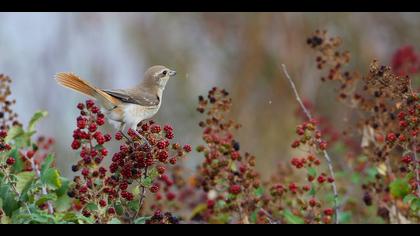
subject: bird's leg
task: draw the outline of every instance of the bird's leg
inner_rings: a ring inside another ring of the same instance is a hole
[[[125,124],[124,122],[121,122],[120,128],[119,130],[120,132],[123,136],[128,142],[133,143],[133,142],[129,137],[124,134],[124,130]]]
[[[135,129],[133,129],[133,130],[138,137],[142,139],[145,144],[150,147],[150,144],[146,138],[142,135]]]

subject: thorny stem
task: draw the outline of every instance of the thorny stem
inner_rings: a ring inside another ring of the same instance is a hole
[[[308,119],[312,119],[312,116],[308,109],[305,106],[303,102],[300,97],[295,85],[288,72],[285,64],[282,64],[283,73],[284,73],[291,86],[294,93],[295,97],[302,109]],[[339,214],[340,212],[338,200],[338,194],[337,187],[335,182],[336,181],[332,182],[332,187],[334,195],[334,199],[335,219],[335,224],[339,224]],[[324,157],[327,162],[327,165],[331,176],[335,181],[335,174],[330,156],[326,150],[324,150],[323,153]]]

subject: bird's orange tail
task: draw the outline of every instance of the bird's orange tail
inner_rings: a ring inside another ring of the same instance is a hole
[[[88,83],[88,82],[83,80],[74,74],[70,73],[61,72],[56,75],[56,79],[59,84],[63,86],[71,89],[81,93],[99,100],[106,109],[112,109],[117,105],[121,103],[120,101],[107,94],[101,90]]]

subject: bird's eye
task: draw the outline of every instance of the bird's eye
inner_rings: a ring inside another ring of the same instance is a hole
[[[167,72],[167,70],[165,70],[161,73],[165,76],[166,76]]]

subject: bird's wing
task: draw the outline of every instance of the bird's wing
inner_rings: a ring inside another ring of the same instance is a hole
[[[134,93],[131,91],[120,89],[102,89],[102,92],[103,91],[111,96],[116,98],[122,101],[122,102],[129,103],[137,104],[143,106],[157,106],[160,102],[158,97],[140,90]]]

